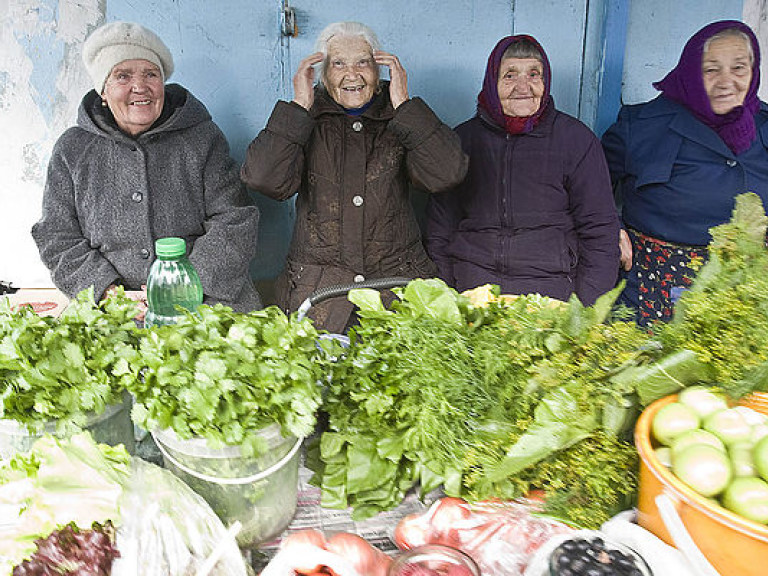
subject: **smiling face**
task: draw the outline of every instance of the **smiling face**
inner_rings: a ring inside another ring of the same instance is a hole
[[[161,70],[154,64],[146,60],[129,60],[118,63],[112,70],[106,81],[102,95],[113,115],[119,128],[130,135],[135,136],[149,129],[160,116],[163,108],[164,100],[164,84]]]
[[[543,78],[543,63],[535,58],[503,58],[500,65],[497,89],[504,115],[516,117],[525,117],[533,115],[539,108],[545,88]]]
[[[378,82],[378,67],[374,61],[371,46],[361,37],[334,37],[328,43],[327,55],[324,70],[323,82],[328,92],[336,102],[345,108],[349,109],[362,107],[373,98]]]
[[[721,115],[729,112],[736,107],[742,105],[749,88],[752,76],[752,64],[748,41],[738,36],[729,35],[713,39],[706,47],[702,57],[702,76],[705,89],[713,112]]]

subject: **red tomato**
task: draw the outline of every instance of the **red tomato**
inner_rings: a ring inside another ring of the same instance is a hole
[[[526,495],[529,500],[537,501],[543,503],[545,502],[546,498],[546,492],[541,489],[530,489]]]
[[[412,513],[402,518],[398,523],[394,531],[394,543],[402,550],[407,550],[428,543],[428,537],[430,529],[422,514],[418,513]]]
[[[467,502],[459,498],[447,497],[438,501],[433,508],[430,518],[430,523],[435,532],[442,533],[457,529],[464,521],[471,517],[472,513]]]
[[[387,555],[371,545],[363,538],[354,534],[343,532],[334,535],[327,540],[326,549],[346,559],[358,572],[362,576],[387,576],[391,560]]]

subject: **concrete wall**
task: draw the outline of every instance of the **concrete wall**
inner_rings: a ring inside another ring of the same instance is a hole
[[[705,0],[666,2],[636,0],[630,3],[629,25],[627,29],[627,37],[624,66],[622,99],[625,104],[639,103],[653,98],[659,94],[652,86],[652,82],[660,80],[676,65],[684,45],[691,35],[706,24],[715,20],[728,19],[742,20],[743,5],[747,3],[719,0]]]
[[[627,5],[624,0],[407,0],[293,0],[300,34],[294,39],[279,34],[281,0],[0,0],[0,279],[18,286],[50,286],[48,271],[41,264],[28,230],[39,217],[46,164],[55,139],[74,122],[80,98],[92,87],[79,59],[82,42],[92,29],[104,22],[122,19],[141,22],[157,31],[173,51],[178,68],[172,79],[186,86],[207,105],[227,136],[235,159],[242,160],[247,144],[263,126],[277,98],[291,99],[291,78],[299,60],[312,51],[317,32],[331,21],[350,19],[366,22],[377,31],[386,49],[396,52],[408,70],[411,94],[423,96],[446,122],[453,125],[473,115],[487,54],[499,38],[510,33],[531,33],[543,43],[553,64],[553,94],[559,108],[581,118],[597,130],[596,111],[602,97],[601,84],[609,57],[622,62],[614,47],[605,54],[606,36],[626,38],[621,100],[637,102],[656,95],[649,83],[662,77],[675,63],[686,38],[704,23],[721,18],[739,18],[749,12],[758,23],[767,11],[761,0],[638,0]],[[260,197],[255,199],[263,213],[259,252],[251,268],[255,278],[270,280],[281,268],[292,226],[292,203],[275,203]],[[606,11],[628,12],[627,23],[605,21]]]
[[[743,21],[749,25],[757,34],[762,57],[761,68],[761,77],[762,81],[758,93],[761,100],[768,101],[768,81],[764,80],[768,77],[768,0],[748,0],[744,2]]]

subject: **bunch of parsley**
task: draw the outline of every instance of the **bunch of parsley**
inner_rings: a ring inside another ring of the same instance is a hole
[[[0,418],[11,419],[24,424],[33,432],[41,430],[47,422],[55,421],[59,432],[68,432],[84,426],[92,414],[102,412],[107,405],[122,402],[123,391],[136,380],[136,372],[130,367],[135,357],[138,335],[133,319],[137,312],[136,303],[126,297],[121,289],[117,294],[96,304],[92,289],[81,292],[57,318],[39,316],[29,307],[25,306],[13,311],[7,301],[0,304]]]
[[[267,448],[256,432],[272,424],[278,424],[285,436],[305,437],[312,432],[321,398],[320,382],[327,372],[327,355],[316,343],[318,334],[310,320],[287,316],[275,306],[246,314],[235,313],[229,308],[219,304],[213,307],[200,306],[196,314],[188,313],[175,325],[154,327],[146,331],[141,340],[133,368],[143,376],[129,387],[136,400],[132,414],[134,421],[149,430],[170,428],[181,438],[203,437],[213,446],[240,445],[244,456],[261,454]]]

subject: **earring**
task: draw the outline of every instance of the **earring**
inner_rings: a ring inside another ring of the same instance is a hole
[[[107,107],[108,105],[106,101],[107,100],[102,99],[101,104],[102,107]]]

